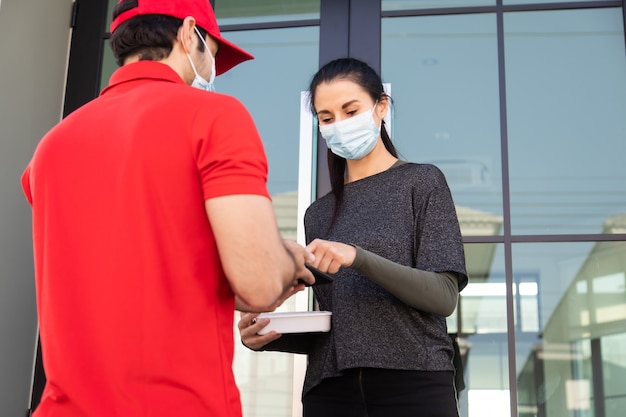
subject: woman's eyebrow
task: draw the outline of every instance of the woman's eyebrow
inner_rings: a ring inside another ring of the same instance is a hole
[[[355,99],[347,102],[342,105],[342,109],[344,109],[350,106],[355,103],[359,103],[359,100]],[[318,111],[317,110],[317,114],[330,113],[328,114],[332,113],[328,110],[323,109]]]
[[[359,101],[355,99],[345,103],[345,104],[342,105],[342,109],[346,109],[344,108],[348,107],[353,104]]]

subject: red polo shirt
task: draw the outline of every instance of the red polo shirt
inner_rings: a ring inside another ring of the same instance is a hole
[[[234,296],[225,277],[203,201],[228,194],[255,194],[267,196],[267,163],[263,146],[251,117],[242,104],[232,97],[190,88],[168,65],[144,60],[118,69],[101,96],[66,117],[43,138],[21,180],[32,209],[37,300],[44,364],[48,381],[35,417],[118,417],[241,416],[240,400],[232,372]]]

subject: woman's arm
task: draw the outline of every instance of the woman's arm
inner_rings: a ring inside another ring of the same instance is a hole
[[[430,272],[401,265],[354,245],[320,239],[315,239],[306,247],[316,256],[313,265],[324,272],[335,273],[342,267],[354,268],[372,281],[378,284],[410,306],[423,311],[449,317],[456,307],[459,290],[458,280],[456,272]]]
[[[359,247],[355,245],[356,251],[356,256],[351,266],[372,281],[378,284],[410,306],[420,310],[445,316],[452,314],[456,307],[458,298],[458,285],[457,274],[453,272],[430,272],[402,265],[396,263]]]

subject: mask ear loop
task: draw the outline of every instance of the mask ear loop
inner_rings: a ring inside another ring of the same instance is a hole
[[[376,100],[374,104],[372,109],[371,114],[375,114],[374,113],[376,109],[377,104],[378,106],[379,101],[380,100]]]
[[[211,57],[212,61],[212,70],[209,81],[207,82],[211,85],[213,85],[216,75],[216,62],[215,57],[211,52],[205,40],[201,34],[197,26],[194,26],[195,31],[203,44],[205,48]]]
[[[195,66],[190,58],[190,54],[193,48],[193,43],[190,38],[190,43],[187,47],[187,43],[185,41],[185,34],[186,30],[185,28],[185,24],[182,24],[180,31],[180,39],[177,40],[183,47],[183,49],[189,60],[193,69],[195,74],[197,73]],[[196,25],[192,26],[202,42],[202,38],[198,29]],[[206,48],[206,43],[205,46]]]
[[[372,118],[374,116],[378,103],[379,105],[379,100],[376,100],[372,109],[371,114]],[[382,128],[384,121],[384,115],[383,117],[379,117],[377,113],[376,116],[380,118],[380,126],[377,126],[379,130],[382,130]]]
[[[180,37],[179,41],[182,46],[185,53],[191,66],[195,76],[198,76],[198,73],[192,59],[190,55],[191,50],[193,46],[191,45],[187,48],[185,40],[185,35],[184,24],[181,28],[180,33]],[[195,25],[194,28],[196,28]]]
[[[199,75],[194,64],[190,55],[191,54],[187,52],[186,55],[190,63],[193,70],[195,76],[199,76]]]

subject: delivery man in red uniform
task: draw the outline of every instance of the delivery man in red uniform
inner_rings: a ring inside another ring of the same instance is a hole
[[[312,284],[314,277],[304,266],[313,256],[295,242],[281,239],[266,184],[268,169],[264,148],[252,118],[240,102],[229,96],[212,92],[212,80],[217,76],[253,56],[223,38],[208,0],[121,0],[114,10],[110,43],[120,66],[100,96],[69,115],[43,137],[22,177],[22,185],[32,209],[37,302],[43,360],[47,383],[34,417],[241,417],[240,399],[232,371],[234,347],[234,311],[270,311],[303,287],[298,278]]]

